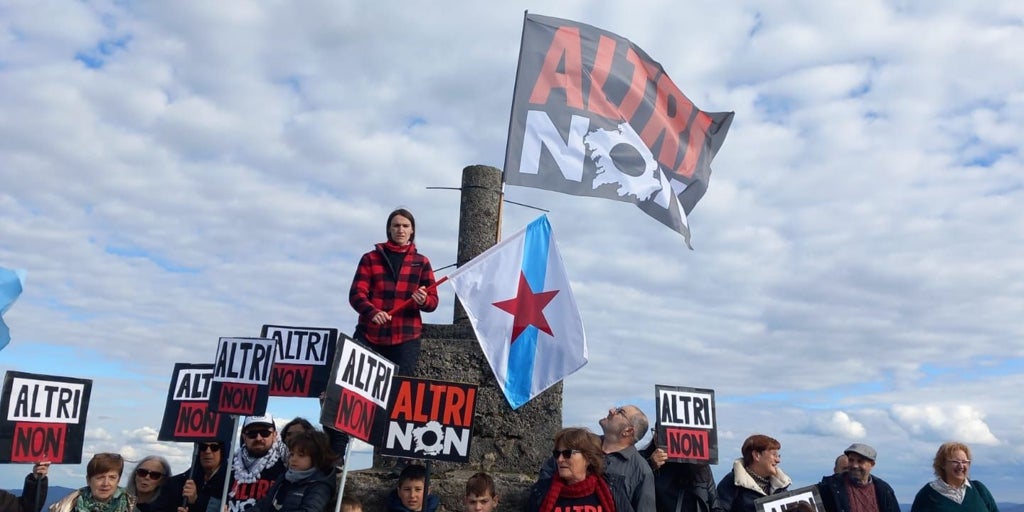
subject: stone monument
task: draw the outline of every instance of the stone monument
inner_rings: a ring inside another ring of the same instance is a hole
[[[497,384],[492,371],[482,352],[461,303],[456,301],[452,324],[425,324],[422,336],[422,350],[416,371],[416,377],[456,382],[473,383],[479,385],[472,431],[469,463],[431,462],[430,491],[441,498],[440,512],[461,512],[466,480],[474,473],[485,470],[495,478],[500,496],[499,510],[521,510],[525,507],[529,488],[536,479],[538,469],[550,454],[554,435],[561,427],[562,403],[562,384],[558,384],[516,410],[512,410]],[[496,243],[500,227],[501,198],[501,171],[497,168],[477,165],[463,169],[457,262],[460,266]],[[385,510],[385,496],[396,486],[397,480],[375,455],[373,468],[349,472],[344,494],[359,498],[366,512]]]

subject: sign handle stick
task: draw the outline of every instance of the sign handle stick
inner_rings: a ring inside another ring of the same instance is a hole
[[[423,503],[426,503],[430,490],[430,480],[432,472],[432,459],[427,459],[425,466],[426,466],[426,475],[424,485],[424,492]]]
[[[352,440],[350,439],[345,448],[344,458],[342,459],[347,463],[342,468],[342,472],[337,493],[337,497],[334,509],[334,512],[339,512],[341,508],[345,485],[347,479],[349,458],[352,444],[353,444]]]
[[[189,471],[188,480],[195,480],[194,476],[195,476],[196,465],[195,462],[198,461],[199,451],[199,443],[193,443],[194,448],[193,451],[193,463]],[[183,496],[182,497],[182,502],[181,507],[186,509],[189,507],[188,498]]]
[[[233,415],[234,421],[233,431],[234,435],[232,440],[229,443],[228,458],[223,462],[226,466],[224,487],[222,490],[220,509],[227,510],[227,500],[228,490],[231,485],[232,469],[232,462],[239,443],[237,440],[241,435],[241,423],[239,420],[239,415]]]
[[[403,309],[413,302],[413,299],[410,297],[397,305],[388,312],[389,315],[393,316],[399,311]],[[425,288],[427,292],[435,289],[441,284],[445,282],[448,278],[448,276],[444,276],[431,285]]]

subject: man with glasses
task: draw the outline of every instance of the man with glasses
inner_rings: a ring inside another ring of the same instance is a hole
[[[844,453],[848,459],[848,466],[845,473],[824,477],[818,485],[819,492],[827,512],[900,512],[899,505],[891,486],[879,478],[871,475],[877,456],[876,450],[870,446],[862,443],[853,443]]]
[[[175,477],[169,484],[169,490],[175,491],[178,506],[184,504],[189,512],[219,512],[222,495],[224,487],[226,470],[223,461],[226,455],[226,444],[220,441],[195,443],[197,452],[192,467]]]
[[[635,512],[656,512],[654,475],[647,462],[635,447],[636,443],[646,435],[649,425],[646,415],[634,404],[609,409],[607,416],[598,420],[604,434],[600,436],[604,454],[605,472],[621,476],[628,494],[625,498],[630,502]],[[541,468],[540,479],[550,478],[555,470],[555,459],[549,459]]]
[[[251,416],[246,418],[243,424],[241,440],[244,446],[236,452],[232,460],[231,486],[228,497],[228,512],[241,512],[265,496],[272,485],[287,469],[287,449],[278,436],[273,417],[268,414],[261,416]]]

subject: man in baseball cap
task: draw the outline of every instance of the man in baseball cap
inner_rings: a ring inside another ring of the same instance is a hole
[[[273,415],[266,414],[261,416],[247,416],[243,422],[241,441],[244,446],[235,452],[232,462],[231,484],[228,500],[228,512],[239,512],[251,506],[265,495],[275,480],[286,472],[288,460],[287,449],[278,436]]]
[[[818,487],[826,512],[900,512],[899,505],[891,486],[879,478],[870,474],[877,460],[877,451],[872,447],[863,443],[853,443],[844,452],[848,459],[848,466],[845,472],[824,477]]]

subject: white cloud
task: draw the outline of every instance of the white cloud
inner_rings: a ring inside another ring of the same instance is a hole
[[[895,420],[912,435],[923,436],[939,442],[952,439],[970,443],[985,445],[996,445],[1000,442],[993,434],[985,421],[985,415],[970,405],[893,405],[892,412]]]

